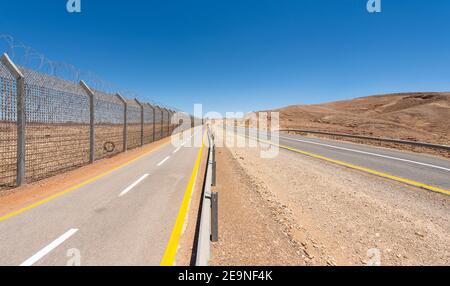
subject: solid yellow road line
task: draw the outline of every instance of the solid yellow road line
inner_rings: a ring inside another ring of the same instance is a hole
[[[267,143],[277,147],[298,153],[319,159],[323,160],[343,166],[361,171],[382,177],[390,179],[428,190],[439,193],[450,195],[450,191],[448,190],[433,186],[407,179],[395,176],[387,173],[381,172],[367,168],[352,164],[315,154],[300,150],[290,147],[278,144],[265,140],[249,136],[244,136],[264,143]]]
[[[179,242],[184,224],[188,209],[195,183],[199,168],[203,149],[204,143],[202,140],[202,144],[197,156],[194,167],[192,171],[190,179],[186,188],[182,203],[174,226],[168,243],[163,257],[160,263],[160,266],[173,266],[174,264],[179,245]]]
[[[17,215],[41,205],[63,195],[70,192],[80,188],[101,178],[111,173],[129,165],[158,150],[170,143],[171,141],[165,143],[146,153],[119,166],[99,175],[81,183],[67,189],[44,199],[28,206],[0,217],[0,221],[2,221]]]

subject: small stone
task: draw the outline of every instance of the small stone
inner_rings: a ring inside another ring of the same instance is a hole
[[[310,254],[307,250],[304,250],[305,254],[306,254],[307,258],[312,259],[314,258],[314,255]]]
[[[414,233],[416,234],[416,235],[423,238],[424,237],[426,236],[422,233],[418,231]]]

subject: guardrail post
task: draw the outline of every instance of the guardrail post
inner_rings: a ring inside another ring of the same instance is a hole
[[[211,161],[212,167],[212,181],[211,186],[216,186],[216,167],[215,150],[215,145],[213,141],[212,152],[212,163]]]
[[[128,114],[128,104],[124,98],[124,97],[117,93],[116,96],[123,104],[124,106],[124,116],[123,135],[123,152],[126,152],[128,147],[127,143],[128,137],[128,122],[127,118]]]
[[[144,107],[142,103],[137,99],[135,99],[135,100],[140,107],[140,128],[140,134],[141,148],[144,144]]]
[[[16,110],[17,122],[16,120],[17,128],[17,136],[16,165],[16,186],[22,186],[25,182],[25,130],[26,126],[25,105],[25,78],[23,74],[20,70],[12,61],[6,53],[4,53],[1,59],[2,62],[16,80]]]
[[[84,90],[85,90],[89,97],[89,102],[90,118],[89,122],[90,128],[89,127],[90,133],[89,138],[89,155],[90,153],[89,161],[92,165],[95,159],[95,108],[94,103],[95,95],[91,88],[82,80],[80,84]]]
[[[216,186],[216,162],[214,162],[216,161],[212,162],[212,181],[211,186]]]
[[[211,195],[211,241],[213,242],[217,242],[218,240],[218,220],[219,222],[218,215],[218,192],[212,192]]]

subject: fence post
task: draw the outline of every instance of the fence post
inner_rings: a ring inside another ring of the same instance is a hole
[[[163,108],[166,113],[167,111],[167,117],[169,117],[169,110],[168,112],[167,108]],[[163,129],[164,127],[164,119],[163,121]],[[169,127],[169,123],[167,123],[167,127]],[[167,136],[169,135],[168,133]]]
[[[211,195],[211,241],[213,242],[217,242],[218,240],[218,193],[216,192],[212,192]]]
[[[16,186],[22,186],[25,182],[25,129],[26,125],[25,108],[25,78],[23,74],[19,69],[12,61],[6,53],[4,53],[1,59],[2,62],[16,80],[16,95],[17,97],[16,102],[17,122],[16,120],[17,128],[17,136],[16,165]]]
[[[171,134],[171,110],[169,109],[167,109],[168,113],[168,136],[172,135]]]
[[[90,130],[89,151],[90,157],[88,162],[93,163],[95,159],[95,148],[94,150],[95,142],[95,129],[94,131],[95,125],[94,127],[95,122],[94,103],[94,99],[95,95],[91,88],[82,80],[81,79],[80,84],[84,90],[85,90],[89,97],[90,120]]]
[[[141,148],[144,144],[144,107],[142,103],[137,99],[135,99],[135,100],[140,107],[141,111],[140,112],[141,119],[140,117],[140,124],[141,130],[140,129],[141,144]]]
[[[163,109],[159,107],[159,108],[161,112],[161,138],[159,139],[162,139],[164,134],[163,131],[164,133],[164,113]]]
[[[172,119],[173,115],[173,111],[171,110],[169,110],[169,136],[172,135],[173,130]]]
[[[162,112],[159,106],[155,105],[155,109],[158,109],[159,110],[161,114],[161,119],[162,117]],[[160,138],[158,139],[162,139],[162,133],[160,130]],[[155,117],[155,121],[156,123],[156,119]]]
[[[153,115],[153,122],[152,120],[153,124],[152,137],[152,142],[156,141],[155,140],[155,130],[156,132],[155,125],[155,108],[149,103],[146,104],[152,109]]]
[[[127,141],[128,137],[127,130],[127,125],[128,105],[127,101],[118,93],[117,92],[116,96],[124,105],[124,116],[123,135],[123,152],[126,152],[128,147],[127,146]]]

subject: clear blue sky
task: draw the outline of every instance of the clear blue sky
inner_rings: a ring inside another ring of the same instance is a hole
[[[191,112],[193,103],[203,103],[207,111],[250,111],[301,103],[316,103],[382,93],[409,91],[450,91],[450,0],[382,0],[383,13],[370,15],[366,10],[367,0],[198,0],[120,1],[82,0],[82,14],[70,14],[65,11],[66,0],[30,1],[0,0],[0,33],[9,34],[53,59],[74,64],[81,69],[93,71],[103,79],[139,93],[142,99],[154,99]]]

